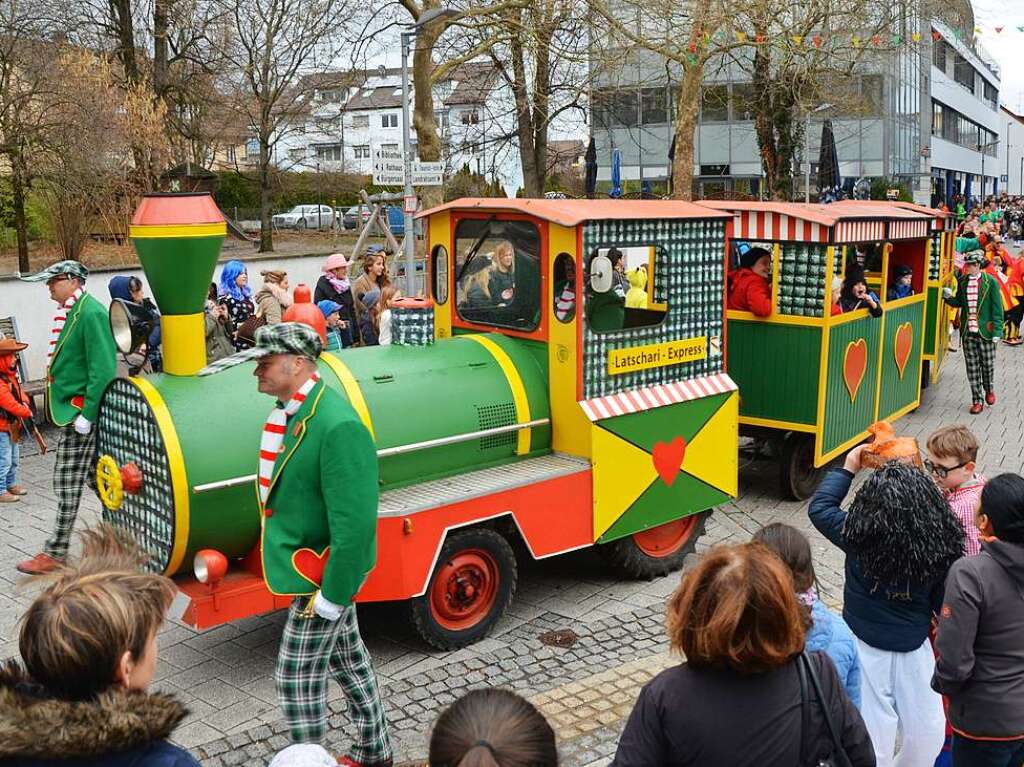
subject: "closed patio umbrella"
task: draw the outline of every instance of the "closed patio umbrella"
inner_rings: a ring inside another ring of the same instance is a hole
[[[621,197],[622,193],[621,176],[621,151],[617,148],[612,150],[611,179],[611,188],[609,196],[616,199]]]
[[[819,157],[817,185],[818,185],[819,202],[825,203],[832,202],[841,198],[842,190],[842,181],[840,174],[836,144],[831,120],[826,119],[823,123]]]
[[[597,155],[595,139],[592,136],[585,154],[585,191],[587,199],[592,199],[595,197],[598,167],[597,160]]]

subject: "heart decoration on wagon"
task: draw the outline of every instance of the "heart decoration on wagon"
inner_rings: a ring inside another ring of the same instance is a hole
[[[851,402],[855,402],[857,394],[865,376],[867,365],[867,344],[863,337],[854,342],[850,342],[847,346],[843,364],[843,376],[845,384],[850,396]]]
[[[670,487],[680,472],[686,449],[686,442],[681,436],[677,436],[669,443],[657,442],[652,449],[652,457],[654,466],[663,482]]]
[[[913,328],[911,322],[906,322],[899,326],[894,337],[894,352],[896,365],[901,379],[903,378],[907,364],[911,354],[913,337]]]
[[[318,587],[322,584],[323,576],[330,553],[330,545],[319,554],[309,548],[302,548],[295,551],[292,555],[292,564],[297,573]]]

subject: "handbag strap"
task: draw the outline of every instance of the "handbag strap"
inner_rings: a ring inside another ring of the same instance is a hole
[[[799,679],[801,704],[801,725],[799,747],[799,763],[800,767],[806,767],[808,763],[807,760],[807,741],[810,728],[809,721],[809,698],[806,674],[803,663],[798,660],[796,665]]]
[[[803,651],[800,658],[820,703],[825,721],[834,747],[833,756],[841,767],[852,767],[839,735],[836,725],[833,719],[826,699],[823,693],[820,681],[808,655]]]

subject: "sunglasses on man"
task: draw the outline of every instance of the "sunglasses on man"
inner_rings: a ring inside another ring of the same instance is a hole
[[[942,479],[947,478],[950,473],[967,465],[971,461],[967,461],[952,467],[945,467],[934,463],[928,459],[924,459],[923,463],[926,469],[936,476]]]

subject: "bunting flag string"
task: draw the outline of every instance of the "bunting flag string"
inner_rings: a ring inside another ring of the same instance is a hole
[[[856,34],[837,34],[829,35],[822,33],[807,35],[790,33],[771,36],[763,32],[740,30],[720,30],[713,33],[705,31],[686,45],[687,54],[685,60],[692,65],[696,65],[700,59],[698,54],[702,52],[713,52],[713,47],[725,45],[731,39],[740,44],[777,45],[799,49],[832,50],[847,45],[854,49],[870,48],[893,48],[921,43],[923,37],[921,32],[913,32],[907,36],[896,33],[885,35],[876,33],[866,37]],[[987,34],[1004,37],[1017,36],[1024,38],[1024,25],[1018,25],[1011,29],[1003,25],[990,27],[978,25],[972,28],[952,27],[952,37],[959,42],[981,37]],[[932,40],[937,42],[943,38],[943,33],[933,29],[930,34]]]

